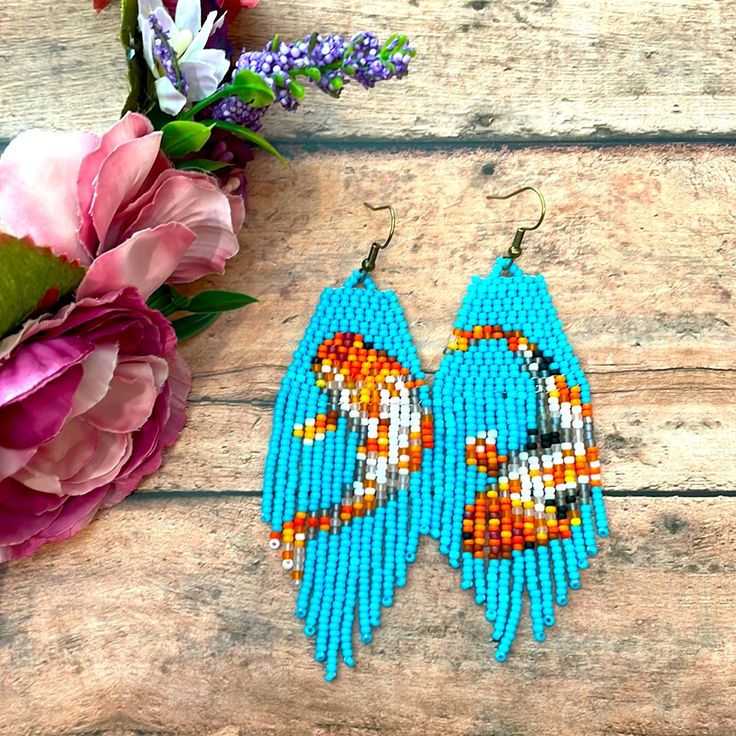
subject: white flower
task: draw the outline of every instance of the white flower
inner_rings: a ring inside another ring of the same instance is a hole
[[[201,101],[215,92],[230,66],[224,51],[217,49],[206,49],[205,45],[212,34],[219,29],[224,21],[224,15],[217,19],[217,11],[210,12],[202,25],[200,0],[179,0],[176,9],[176,16],[173,20],[161,0],[140,0],[138,21],[142,36],[144,57],[155,79],[156,92],[162,111],[171,115],[177,115],[187,103]],[[171,59],[171,52],[176,56],[175,63]],[[165,34],[163,44],[159,32]]]

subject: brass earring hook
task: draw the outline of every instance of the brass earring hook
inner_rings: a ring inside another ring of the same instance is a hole
[[[360,271],[361,275],[357,283],[362,283],[368,274],[374,270],[379,251],[389,246],[395,232],[396,222],[396,213],[394,209],[391,205],[384,205],[374,206],[364,201],[365,206],[373,211],[388,210],[390,215],[390,220],[389,233],[384,242],[374,241],[371,245],[368,257],[362,261]]]
[[[507,254],[509,261],[507,265],[501,271],[502,275],[507,275],[514,262],[522,253],[522,241],[526,232],[538,229],[544,220],[546,213],[546,204],[543,195],[535,188],[530,186],[526,186],[505,195],[488,195],[487,199],[505,200],[513,197],[523,192],[528,191],[534,192],[540,200],[541,208],[540,217],[534,226],[522,227],[518,227],[511,245],[508,250]]]

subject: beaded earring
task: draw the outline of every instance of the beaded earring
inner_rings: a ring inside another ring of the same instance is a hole
[[[380,625],[382,607],[392,605],[395,588],[406,585],[407,567],[416,557],[421,528],[428,528],[431,508],[431,455],[433,427],[429,390],[395,292],[378,290],[370,275],[379,250],[388,246],[395,228],[394,208],[365,205],[374,210],[390,210],[392,228],[385,242],[373,242],[369,255],[341,288],[326,288],[283,380],[275,404],[272,435],[264,473],[263,521],[271,524],[269,547],[281,550],[282,565],[297,588],[296,615],[305,620],[304,634],[315,637],[315,660],[326,663],[326,680],[336,677],[339,653],[347,666],[354,666],[353,631],[356,620],[362,642],[370,643],[373,629]]]
[[[532,190],[541,200],[542,212],[536,226],[518,229],[507,256],[498,260],[487,278],[472,277],[436,378],[433,391],[437,453],[433,471],[434,498],[430,532],[453,567],[461,569],[461,588],[474,590],[476,603],[486,607],[486,618],[494,624],[492,638],[498,643],[495,658],[502,663],[507,657],[519,623],[524,588],[529,594],[532,632],[537,641],[545,640],[545,628],[555,624],[554,603],[565,606],[569,589],[580,588],[579,569],[588,568],[588,557],[597,553],[596,536],[608,536],[589,386],[564,332],[542,275],[526,276],[514,262],[520,254],[524,232],[538,228],[545,215],[545,200],[535,188],[527,187],[497,199],[506,199],[523,191]]]

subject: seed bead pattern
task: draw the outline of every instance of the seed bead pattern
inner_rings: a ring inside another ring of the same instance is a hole
[[[326,680],[336,677],[339,654],[346,665],[354,666],[353,631],[356,621],[363,643],[370,643],[373,629],[380,625],[382,607],[392,605],[395,589],[406,584],[408,564],[415,560],[421,532],[427,533],[430,525],[433,422],[429,392],[398,300],[392,291],[378,291],[368,275],[361,289],[358,271],[340,289],[326,289],[283,381],[275,405],[273,430],[264,476],[263,521],[271,524],[269,547],[281,550],[282,565],[298,590],[296,615],[305,620],[304,634],[315,637],[315,659],[326,664]]]
[[[589,386],[559,321],[543,276],[527,276],[514,264],[505,278],[500,274],[508,259],[499,259],[488,279],[473,277],[435,380],[433,400],[437,424],[433,506],[430,532],[453,567],[461,567],[461,587],[474,590],[476,603],[486,606],[486,618],[495,624],[492,638],[497,641],[496,660],[506,660],[520,620],[524,588],[529,594],[533,636],[543,642],[546,628],[554,624],[554,603],[566,605],[568,589],[580,588],[579,569],[588,568],[588,557],[597,554],[596,535],[608,536]]]

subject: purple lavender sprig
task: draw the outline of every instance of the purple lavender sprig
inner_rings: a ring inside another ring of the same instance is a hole
[[[154,39],[153,44],[152,54],[162,73],[169,79],[176,90],[186,96],[189,90],[189,86],[180,69],[177,57],[170,44],[168,35],[162,28],[158,19],[154,14],[150,14],[148,18],[148,22],[153,32]]]
[[[415,53],[406,36],[396,34],[381,46],[377,35],[371,32],[356,33],[348,42],[338,34],[321,35],[316,33],[302,40],[287,44],[277,36],[260,51],[243,51],[235,65],[233,76],[245,69],[255,72],[266,81],[276,96],[274,101],[290,112],[295,110],[304,94],[304,88],[298,79],[306,80],[333,97],[339,97],[346,83],[353,79],[365,88],[373,88],[376,83],[393,78],[401,78],[407,74],[409,64]],[[212,106],[208,115],[215,119],[233,123],[258,131],[262,126],[262,119],[269,107],[254,108],[237,97],[228,97]]]

